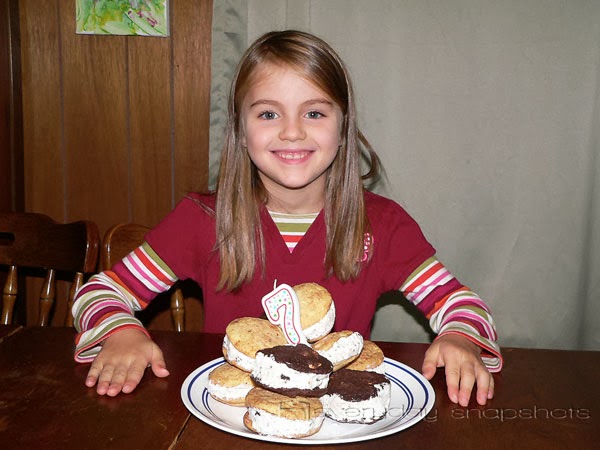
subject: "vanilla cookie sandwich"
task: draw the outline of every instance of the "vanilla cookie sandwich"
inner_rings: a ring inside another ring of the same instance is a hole
[[[352,370],[374,371],[381,374],[385,374],[384,354],[380,347],[373,342],[366,339],[363,343],[363,348],[358,358],[345,367]]]
[[[314,342],[324,337],[332,330],[335,320],[335,304],[328,290],[322,286],[316,283],[303,283],[292,287],[299,301],[301,326],[304,334],[309,342]]]
[[[264,319],[249,317],[244,317],[233,320],[228,324],[222,347],[224,357],[229,363],[247,372],[252,372],[255,362],[255,356],[257,351],[263,349],[286,344],[287,340],[281,329],[277,326]]]
[[[326,416],[336,421],[347,423],[370,424],[382,419],[388,411],[391,397],[391,382],[386,376],[375,372],[341,369],[330,376],[328,391],[321,399]]]
[[[246,397],[246,404],[247,410],[243,419],[244,425],[250,430],[258,434],[286,438],[303,438],[314,434],[319,431],[324,420],[323,408],[319,399],[314,397],[289,397],[257,387],[251,390]]]
[[[312,348],[321,355],[331,361],[333,365],[333,370],[336,371],[347,365],[356,359],[360,354],[363,348],[363,338],[360,333],[347,330],[335,332],[329,334],[322,339],[313,344]]]
[[[245,398],[247,394],[255,385],[248,372],[243,371],[232,365],[226,362],[217,367],[210,372],[208,378],[207,390],[214,399],[223,403],[235,406],[245,406]]]
[[[260,387],[289,396],[295,396],[318,397],[326,393],[329,377],[333,369],[332,363],[305,344],[285,345],[260,350],[256,353],[255,364],[251,376],[252,380]]]

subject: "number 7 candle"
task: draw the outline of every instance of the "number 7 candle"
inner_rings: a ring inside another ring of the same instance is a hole
[[[286,284],[281,284],[262,298],[262,302],[263,308],[269,321],[282,329],[287,340],[291,344],[296,345],[300,343],[308,344],[307,340],[303,333],[300,321],[300,312],[299,301],[292,287]]]

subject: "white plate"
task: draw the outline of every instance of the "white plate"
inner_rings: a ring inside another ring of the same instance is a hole
[[[313,445],[314,444],[333,444],[355,442],[373,439],[392,434],[407,428],[422,420],[433,407],[435,396],[432,386],[421,374],[409,367],[390,358],[385,358],[385,369],[392,386],[390,407],[387,416],[371,425],[339,423],[326,417],[319,432],[311,436],[300,439],[293,439],[259,435],[248,430],[243,423],[243,418],[246,408],[226,405],[215,400],[210,396],[207,389],[208,375],[213,369],[224,363],[224,358],[218,358],[197,368],[187,377],[182,386],[181,393],[183,402],[190,412],[205,423],[224,431],[248,438],[272,442]]]

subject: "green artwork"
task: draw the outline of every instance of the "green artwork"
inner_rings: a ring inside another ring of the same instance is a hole
[[[168,36],[168,0],[76,0],[76,33],[81,34],[127,35],[160,36]]]

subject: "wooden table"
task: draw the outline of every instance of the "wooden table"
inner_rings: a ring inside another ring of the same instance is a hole
[[[0,449],[144,449],[250,449],[283,447],[283,445],[243,438],[208,426],[189,413],[181,401],[180,388],[187,375],[200,365],[221,355],[221,335],[194,333],[154,332],[153,336],[164,352],[171,375],[163,380],[148,374],[134,393],[113,398],[101,397],[83,385],[88,366],[75,364],[72,357],[74,330],[67,328],[25,328],[0,326]],[[600,352],[558,351],[504,348],[505,370],[496,377],[496,397],[484,407],[473,403],[467,408],[458,407],[447,400],[443,371],[438,372],[432,383],[437,396],[432,411],[419,423],[396,434],[373,440],[335,446],[342,449],[387,448],[441,448],[564,449],[596,448],[600,426]],[[379,343],[387,356],[419,369],[426,344]],[[310,445],[316,449],[332,446]]]

